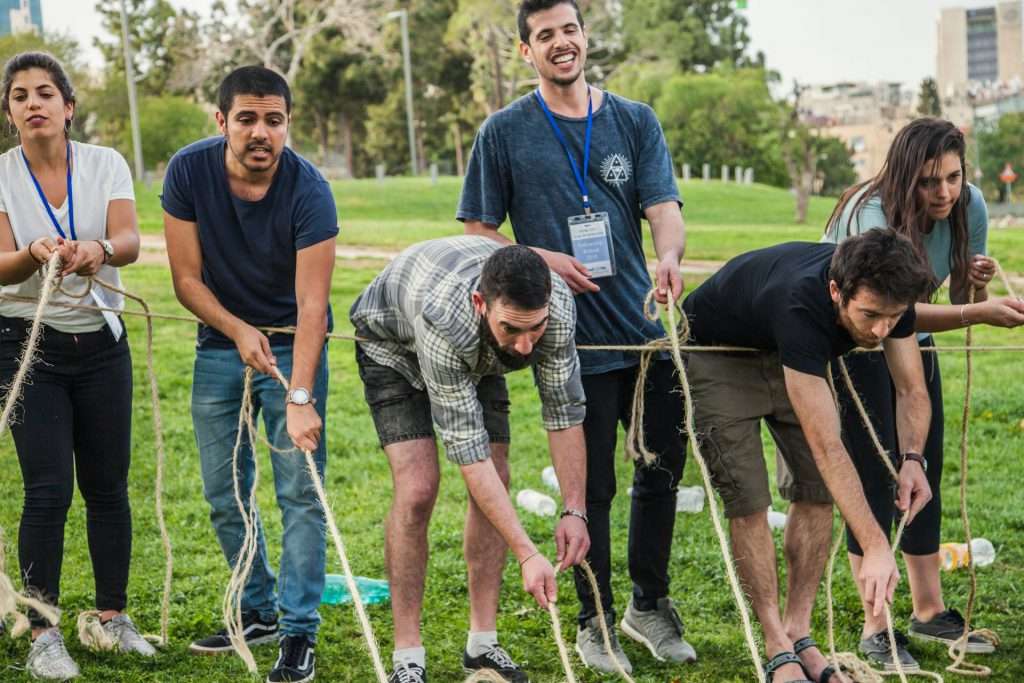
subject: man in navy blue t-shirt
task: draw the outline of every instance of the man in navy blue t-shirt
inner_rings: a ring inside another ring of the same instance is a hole
[[[589,86],[583,73],[588,41],[575,0],[524,0],[517,15],[521,55],[537,72],[540,87],[487,118],[476,137],[457,214],[468,232],[508,242],[497,230],[508,217],[517,242],[534,248],[577,294],[577,339],[588,409],[584,424],[587,449],[587,512],[592,545],[588,559],[596,574],[605,613],[612,619],[610,509],[616,491],[615,466],[618,425],[628,426],[638,372],[638,354],[611,350],[586,350],[585,346],[640,345],[665,335],[661,325],[644,317],[644,299],[652,284],[643,245],[641,218],[649,221],[657,260],[655,271],[658,301],[679,300],[683,287],[680,270],[685,240],[680,198],[662,129],[650,107]],[[675,516],[675,501],[685,456],[681,395],[670,359],[654,358],[644,384],[646,415],[640,430],[654,461],[636,464],[633,481],[628,550],[633,593],[622,619],[623,632],[646,646],[660,661],[690,662],[697,656],[683,637],[682,622],[669,596],[669,565]],[[612,674],[618,669],[603,645],[593,593],[583,573],[575,571],[580,608],[576,648],[588,667]],[[631,665],[612,633],[614,655],[628,672]]]
[[[211,507],[211,519],[226,559],[233,565],[241,549],[245,526],[233,493],[236,475],[245,499],[255,474],[252,445],[242,440],[237,474],[232,465],[246,366],[256,370],[251,392],[256,411],[262,410],[267,434],[274,448],[311,450],[322,478],[325,461],[324,421],[328,381],[325,336],[332,326],[328,299],[338,230],[335,204],[328,184],[313,166],[286,146],[292,96],[284,78],[269,69],[253,66],[236,69],[220,85],[217,120],[222,136],[201,140],[178,151],[168,166],[162,197],[167,248],[176,295],[182,304],[200,318],[192,395],[192,416],[200,456],[205,496]],[[317,610],[323,589],[325,556],[323,514],[301,457],[272,457],[274,481],[284,527],[279,596],[275,589],[275,575],[267,559],[262,529],[258,530],[258,553],[241,602],[246,642],[251,645],[279,640],[281,652],[267,681],[311,681],[315,672],[313,650],[320,619]],[[192,643],[190,650],[200,653],[230,652],[233,648],[224,631]],[[295,326],[295,334],[265,334],[259,328]],[[274,374],[277,368],[288,378],[290,390],[285,391]]]

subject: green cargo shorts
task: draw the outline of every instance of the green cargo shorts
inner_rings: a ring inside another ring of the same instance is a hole
[[[776,445],[778,488],[783,498],[792,502],[832,503],[832,499],[819,471],[788,397],[781,363],[777,352],[691,353],[688,360],[688,373],[693,395],[696,431],[715,486],[724,503],[726,518],[743,517],[769,508],[772,502],[761,440],[761,419],[765,421]]]

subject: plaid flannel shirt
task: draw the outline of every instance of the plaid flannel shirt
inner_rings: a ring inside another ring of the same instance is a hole
[[[490,456],[488,435],[484,427],[483,413],[476,394],[476,386],[482,377],[510,372],[481,337],[482,320],[472,305],[471,295],[476,289],[484,261],[501,246],[493,240],[475,236],[461,236],[427,241],[405,250],[386,267],[354,302],[349,314],[358,336],[371,341],[359,342],[367,355],[379,364],[395,369],[416,388],[427,391],[433,416],[449,459],[463,465],[485,460]],[[559,276],[553,274],[548,326],[536,346],[535,381],[542,404],[542,423],[547,431],[561,430],[582,423],[586,411],[575,341],[575,305],[571,293]]]

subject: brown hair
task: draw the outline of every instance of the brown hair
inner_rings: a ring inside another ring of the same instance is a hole
[[[891,228],[876,228],[848,238],[839,243],[833,255],[828,274],[829,279],[836,282],[843,305],[863,287],[894,303],[910,305],[927,297],[933,286],[934,275],[927,263],[921,259],[910,239]]]
[[[933,220],[928,215],[926,206],[918,200],[917,190],[922,170],[926,163],[939,160],[948,153],[956,153],[959,158],[964,181],[962,190],[948,218],[951,232],[951,270],[955,281],[966,282],[969,256],[967,210],[970,194],[966,181],[965,142],[963,133],[949,121],[930,117],[915,119],[899,131],[889,148],[885,162],[876,176],[870,180],[853,186],[844,192],[827,223],[829,230],[834,226],[837,232],[843,227],[850,235],[850,225],[864,204],[873,197],[879,196],[887,225],[909,238],[921,260],[931,266],[924,245],[924,235],[932,228]],[[864,190],[853,206],[845,226],[838,225],[841,215],[854,196]],[[939,285],[932,273],[932,290]]]

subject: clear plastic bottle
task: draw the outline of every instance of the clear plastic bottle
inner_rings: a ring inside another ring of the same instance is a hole
[[[388,581],[357,576],[354,580],[359,591],[363,604],[367,605],[386,602],[391,598]],[[326,574],[322,600],[322,604],[334,605],[350,603],[352,599],[344,576],[336,574]]]
[[[781,530],[785,528],[787,520],[787,515],[781,512],[769,509],[767,513],[767,518],[770,529]]]
[[[695,513],[699,513],[703,510],[705,501],[705,493],[703,487],[697,486],[691,486],[689,487],[680,487],[677,492],[676,512]]]
[[[517,505],[525,510],[541,516],[550,517],[555,515],[557,510],[557,505],[553,498],[537,491],[529,489],[523,489],[518,492],[516,499]]]
[[[542,480],[545,485],[556,493],[560,492],[560,486],[553,466],[546,466],[542,472]]]
[[[940,565],[944,570],[949,571],[968,566],[968,562],[973,561],[976,567],[983,567],[993,564],[995,557],[995,549],[991,542],[981,537],[971,540],[970,552],[966,543],[945,543],[940,545],[939,553]]]

